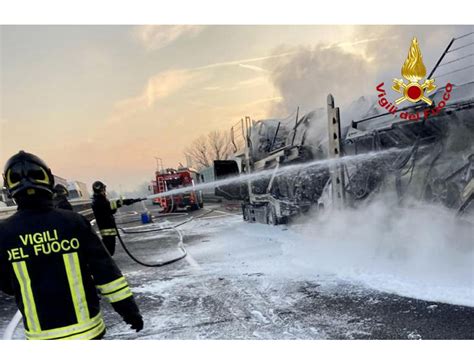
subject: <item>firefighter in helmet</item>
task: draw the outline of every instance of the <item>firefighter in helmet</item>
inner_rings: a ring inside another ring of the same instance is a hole
[[[5,165],[3,179],[8,192],[18,205],[17,213],[0,222],[0,289],[7,294],[15,296],[18,307],[22,314],[26,339],[100,339],[106,331],[100,308],[98,292],[110,301],[114,308],[130,326],[138,332],[143,328],[143,321],[127,282],[86,219],[75,212],[54,208],[52,200],[54,178],[48,166],[39,158],[32,154],[21,151],[9,159]]]
[[[74,210],[72,206],[68,200],[69,192],[66,187],[60,184],[56,184],[53,189],[53,203],[54,207],[69,210]]]
[[[130,205],[136,202],[142,201],[142,199],[122,199],[109,201],[107,198],[106,185],[100,181],[93,182],[93,196],[92,207],[101,236],[104,244],[112,257],[114,255],[116,242],[117,230],[115,220],[113,215],[118,211],[116,210],[124,205]]]

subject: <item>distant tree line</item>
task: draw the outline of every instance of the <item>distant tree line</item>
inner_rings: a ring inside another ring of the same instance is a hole
[[[230,133],[229,131],[223,131],[215,130],[206,135],[202,135],[197,138],[185,149],[184,153],[189,164],[198,169],[204,168],[212,166],[214,160],[224,160],[229,158],[232,153]]]

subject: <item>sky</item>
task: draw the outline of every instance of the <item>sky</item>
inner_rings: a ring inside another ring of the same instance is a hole
[[[117,191],[131,191],[144,182],[152,179],[156,164],[155,157],[160,157],[166,167],[176,167],[180,162],[185,164],[184,150],[195,138],[215,130],[227,130],[247,114],[253,119],[289,116],[299,106],[307,110],[325,105],[326,94],[332,92],[337,103],[348,102],[364,94],[375,94],[375,86],[382,81],[390,83],[392,78],[398,77],[413,37],[418,37],[426,68],[431,69],[451,38],[473,30],[473,26],[401,26],[233,25],[197,25],[83,26],[12,25],[0,27],[0,165],[20,149],[37,154],[47,162],[55,175],[89,184],[98,179]]]

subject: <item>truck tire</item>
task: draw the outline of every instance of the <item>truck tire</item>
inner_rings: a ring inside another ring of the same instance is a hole
[[[250,214],[248,205],[244,204],[242,206],[243,219],[244,221],[248,221],[250,220],[250,216],[249,216]]]
[[[276,215],[275,209],[274,209],[273,205],[269,205],[269,207],[267,210],[267,224],[272,225],[277,225],[278,223],[278,219]]]
[[[204,206],[203,194],[202,191],[199,191],[198,194],[198,204],[200,209],[202,209]]]

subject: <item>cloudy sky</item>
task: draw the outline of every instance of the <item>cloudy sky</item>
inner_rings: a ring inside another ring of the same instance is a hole
[[[188,25],[168,26],[109,26],[1,26],[0,162],[2,166],[9,156],[21,149],[36,153],[49,163],[55,174],[71,180],[79,180],[89,183],[97,179],[105,181],[112,189],[127,191],[152,178],[155,165],[155,156],[162,158],[166,166],[174,166],[185,161],[182,150],[195,138],[216,129],[227,129],[247,114],[254,119],[288,116],[299,106],[306,109],[323,106],[327,92],[333,93],[338,103],[347,102],[363,94],[374,94],[375,84],[400,76],[400,68],[406,57],[412,36],[418,37],[426,66],[429,71],[452,37],[472,31],[470,26],[215,26]]]

